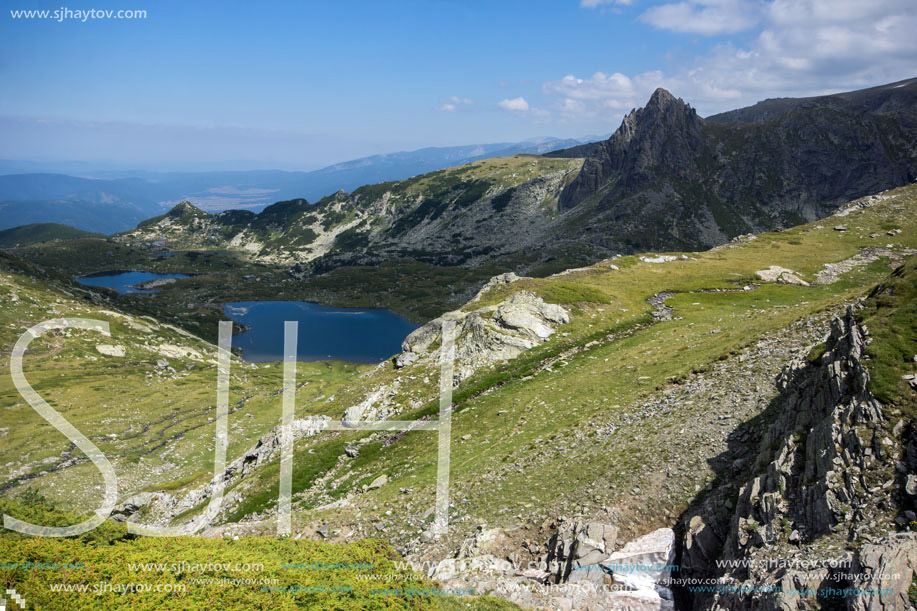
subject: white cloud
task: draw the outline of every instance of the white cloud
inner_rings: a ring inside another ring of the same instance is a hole
[[[581,101],[569,98],[566,98],[560,108],[561,112],[578,115],[584,113],[586,110],[586,104]]]
[[[757,31],[743,47],[725,41],[704,55],[680,59],[681,65],[667,72],[653,71],[631,76],[617,72],[600,72],[588,77],[568,76],[542,84],[544,93],[557,97],[555,106],[566,119],[603,119],[615,124],[629,108],[642,106],[656,87],[663,87],[687,101],[705,115],[754,103],[768,97],[816,95],[876,85],[917,76],[917,4],[911,0],[771,0],[759,2],[752,13],[758,20]],[[692,1],[669,6],[687,5],[692,12],[685,17],[680,31],[702,32],[701,25],[689,25],[691,18],[709,10],[721,11],[721,16],[713,20],[717,28],[738,27],[739,21],[727,19],[733,4]]]
[[[657,28],[678,32],[710,35],[739,32],[754,27],[758,21],[758,5],[745,0],[688,0],[681,2],[658,5],[650,8],[640,15],[639,19]]]
[[[633,83],[630,78],[620,73],[616,73],[609,75],[598,71],[590,79],[583,79],[577,78],[572,75],[568,75],[558,81],[550,81],[544,84],[543,88],[546,92],[561,93],[571,98],[578,99],[605,99],[613,97],[629,96],[633,94],[634,88]]]
[[[462,105],[470,105],[475,102],[469,98],[463,98],[456,96],[450,96],[448,99],[444,100],[442,104],[436,109],[445,112],[454,112]]]
[[[559,80],[544,82],[542,89],[544,93],[563,95],[565,100],[556,107],[562,115],[569,119],[610,117],[612,121],[619,119],[623,113],[635,107],[643,105],[653,90],[661,86],[674,87],[673,83],[665,78],[661,71],[652,71],[637,75],[632,78],[620,73],[609,74],[598,72],[588,78],[578,78],[572,75],[568,75]]]
[[[529,109],[529,103],[522,97],[519,97],[511,99],[505,99],[499,102],[497,105],[506,110],[517,112],[527,112]]]
[[[528,117],[540,122],[545,122],[551,115],[550,111],[541,108],[537,108],[529,104],[525,98],[520,96],[520,97],[509,99],[505,99],[497,103],[499,107],[518,115]]]

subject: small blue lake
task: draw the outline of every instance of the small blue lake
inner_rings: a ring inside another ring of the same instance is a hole
[[[419,325],[387,310],[367,308],[340,308],[305,302],[283,301],[252,301],[225,304],[224,310],[229,317],[251,328],[233,338],[233,347],[241,347],[243,359],[249,362],[271,362],[283,360],[284,321],[299,321],[297,355],[299,361],[338,360],[368,364],[380,362],[400,352],[402,340]]]
[[[137,284],[160,279],[181,279],[191,277],[184,274],[165,274],[148,272],[131,271],[127,272],[109,272],[89,275],[76,278],[79,283],[87,286],[102,287],[113,289],[122,294],[151,293],[156,289],[144,289],[134,288]]]

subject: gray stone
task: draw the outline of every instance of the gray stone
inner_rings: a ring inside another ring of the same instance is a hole
[[[371,483],[363,487],[364,491],[369,491],[377,489],[383,486],[388,483],[388,479],[386,475],[382,474],[374,479]]]
[[[142,492],[130,497],[115,507],[110,514],[111,519],[118,521],[126,521],[133,515],[151,504],[156,496],[156,494],[151,492]]]
[[[457,383],[470,376],[480,367],[514,358],[523,352],[544,342],[555,332],[556,326],[569,323],[569,313],[559,305],[546,303],[540,298],[528,291],[519,291],[496,306],[487,306],[470,312],[458,311],[450,312],[424,325],[408,335],[402,344],[402,353],[394,358],[395,368],[407,367],[423,359],[441,359],[440,351],[431,351],[432,346],[441,344],[443,323],[453,321],[455,325],[455,374]],[[356,417],[354,413],[346,418]]]
[[[755,272],[759,279],[766,281],[775,282],[782,284],[786,284],[804,286],[809,286],[809,283],[802,279],[797,273],[792,270],[778,266],[773,265],[764,270],[760,270]]]
[[[125,351],[124,346],[118,345],[98,344],[95,349],[100,353],[106,356],[119,357],[125,357]]]

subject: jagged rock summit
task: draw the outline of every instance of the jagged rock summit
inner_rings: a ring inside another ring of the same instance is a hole
[[[645,107],[628,113],[618,130],[586,159],[581,172],[562,192],[559,205],[570,217],[563,227],[585,227],[583,239],[612,248],[697,250],[718,245],[744,233],[755,233],[810,221],[829,215],[838,205],[861,196],[908,183],[917,178],[917,79],[895,87],[766,104],[768,112],[743,109],[703,119],[692,107],[663,89],[656,89]]]

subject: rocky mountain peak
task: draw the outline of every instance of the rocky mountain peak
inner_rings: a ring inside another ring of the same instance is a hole
[[[157,217],[157,219],[171,219],[172,222],[187,223],[196,218],[208,216],[208,213],[195,206],[188,201],[182,201],[169,210],[163,217]]]
[[[619,177],[618,186],[631,191],[651,181],[650,171],[671,173],[684,178],[695,178],[695,156],[702,143],[704,122],[690,106],[664,89],[658,87],[644,107],[633,111],[625,117],[619,129],[586,160],[579,176],[565,190],[561,198],[561,208],[570,208],[598,190],[612,177]]]
[[[630,113],[610,139],[598,144],[586,159],[579,175],[564,190],[558,202],[577,227],[589,227],[593,241],[613,245],[620,250],[656,248],[692,250],[714,246],[740,235],[811,221],[831,213],[839,204],[888,187],[913,182],[917,166],[914,131],[915,85],[906,83],[814,98],[778,99],[704,119],[690,106],[664,89],[656,89],[645,106]]]
[[[677,98],[665,89],[660,87],[655,90],[647,102],[646,108],[660,108],[671,107],[679,104],[687,106],[680,98]]]
[[[180,211],[188,209],[196,209],[196,207],[187,200],[183,200],[174,206],[171,210],[174,211]]]
[[[198,214],[203,214],[203,211],[192,204],[189,201],[185,200],[174,206],[167,214],[172,217],[180,217],[189,214],[197,215]]]
[[[703,121],[691,106],[662,88],[657,88],[644,107],[634,111],[627,116],[618,131],[613,134],[609,141],[617,139],[628,143],[637,140],[645,142],[651,147],[671,146],[673,142],[672,138],[691,137],[700,137],[700,131]],[[654,154],[659,151],[654,149],[646,151]]]

